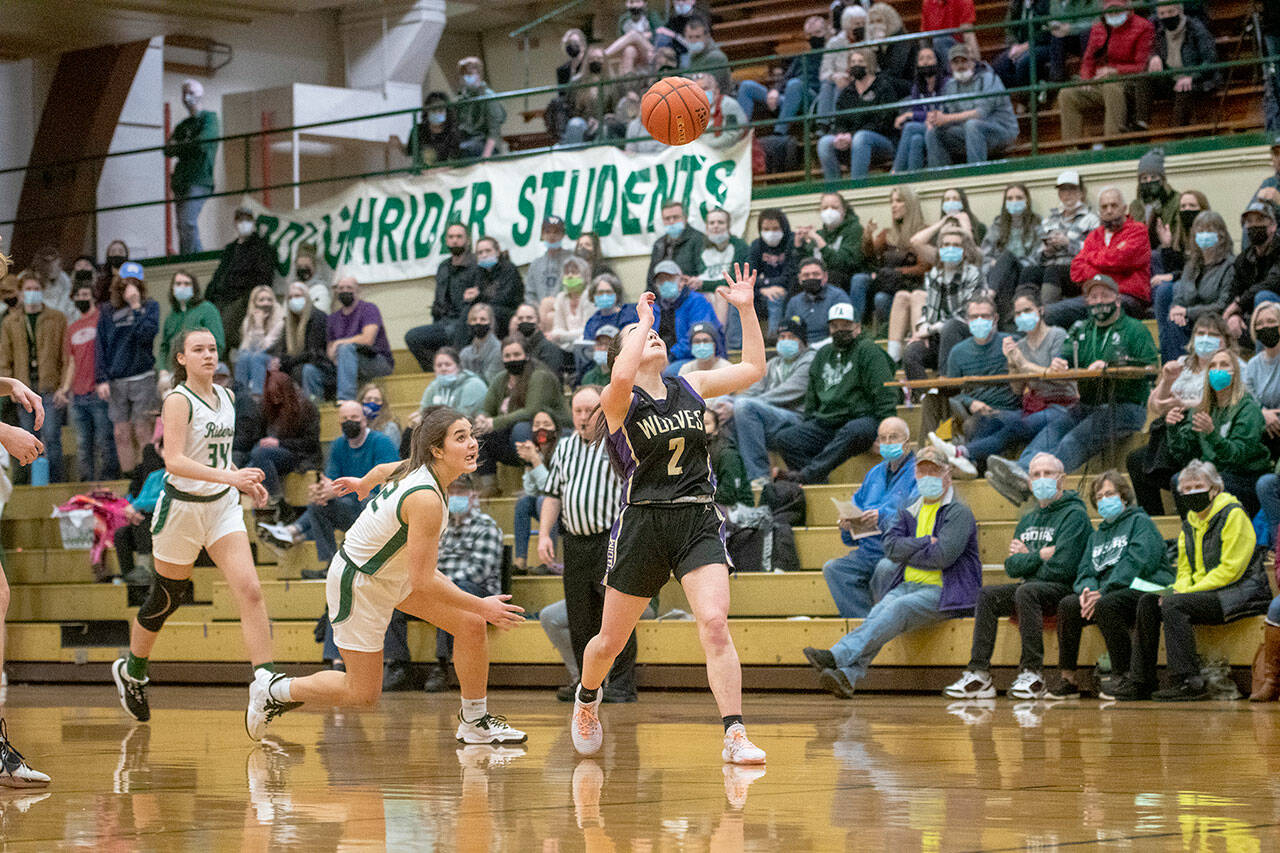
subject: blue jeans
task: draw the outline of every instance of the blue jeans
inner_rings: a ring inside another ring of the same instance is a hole
[[[1275,474],[1267,474],[1258,478],[1255,490],[1261,509],[1271,533],[1274,534],[1276,526],[1280,524],[1280,478]]]
[[[301,384],[306,395],[314,401],[322,398],[326,390],[331,384],[331,372],[311,363],[302,365]]]
[[[235,377],[239,382],[248,386],[251,394],[260,396],[263,392],[268,365],[273,356],[267,351],[243,351],[238,354],[235,363]]]
[[[1185,353],[1190,339],[1191,324],[1180,326],[1170,321],[1169,315],[1172,305],[1174,282],[1165,282],[1152,289],[1153,308],[1158,330],[1159,345],[1163,362],[1174,360]]]
[[[980,468],[984,468],[988,457],[992,455],[1003,455],[1004,451],[1015,444],[1028,442],[1052,422],[1069,417],[1069,410],[1063,406],[1055,405],[1026,416],[1020,410],[998,411],[993,415],[982,418],[974,437],[965,443],[966,453]]]
[[[66,408],[55,406],[53,393],[40,395],[45,413],[44,421],[37,435],[44,446],[44,451],[41,455],[46,458],[49,468],[49,482],[64,482],[61,434],[62,427],[66,416]],[[35,413],[26,411],[22,406],[17,406],[18,421],[22,429],[34,433]]]
[[[823,80],[820,85],[815,107],[815,114],[818,119],[818,126],[825,130],[830,124],[829,116],[834,112],[836,100],[840,91],[833,80]]]
[[[948,53],[951,47],[963,41],[955,34],[948,33],[931,37],[931,42],[936,56],[944,68],[947,67],[948,59]]]
[[[979,119],[970,119],[963,122],[936,128],[926,128],[925,139],[929,168],[935,168],[950,165],[962,156],[967,163],[979,163],[988,161],[991,153],[999,154],[1016,138],[1016,134],[1011,134],[1005,129],[992,122]]]
[[[514,558],[522,560],[527,559],[529,542],[532,534],[532,523],[540,518],[540,513],[544,500],[543,496],[523,495],[516,502],[514,509]],[[551,531],[551,535],[554,541],[558,534],[558,522]]]
[[[792,78],[786,81],[782,91],[778,117],[780,121],[774,126],[773,134],[784,135],[788,132],[790,120],[800,113],[807,94],[810,102],[815,99],[814,94],[807,92],[802,78]],[[769,90],[759,82],[749,80],[739,83],[737,99],[749,121],[753,114],[756,104],[765,104]]]
[[[867,307],[867,294],[871,287],[873,282],[869,273],[856,273],[851,276],[849,291],[850,298],[853,308],[855,322],[861,323]]]
[[[1273,625],[1280,626],[1280,596],[1277,596],[1272,602],[1268,609],[1266,616],[1266,621]]]
[[[249,453],[249,466],[262,470],[264,474],[263,485],[272,500],[281,497],[283,493],[282,482],[282,475],[298,470],[302,460],[293,452],[281,446],[265,447],[258,443]]]
[[[850,150],[850,179],[865,178],[869,171],[873,160],[888,161],[893,160],[895,151],[892,141],[877,132],[868,130],[859,130],[853,135]],[[818,142],[817,149],[819,159],[822,166],[824,179],[828,181],[840,180],[840,151],[835,147],[836,135],[829,134],[821,137]]]
[[[1113,405],[1081,405],[1063,416],[1052,420],[1041,430],[1027,447],[1019,461],[1025,469],[1037,452],[1050,452],[1061,461],[1066,473],[1071,473],[1084,465],[1089,459],[1108,445],[1139,431],[1145,425],[1146,411],[1143,405],[1132,403],[1117,403]]]
[[[823,574],[839,614],[842,618],[864,618],[873,607],[871,580],[878,564],[884,557],[883,543],[879,536],[872,536],[857,541],[855,548],[846,555],[827,562],[823,567]]]
[[[784,427],[773,434],[770,446],[779,451],[790,468],[798,469],[801,481],[810,484],[826,482],[830,472],[846,460],[868,450],[874,442],[879,421],[872,417],[863,417],[845,422],[837,428],[826,425],[816,420],[803,420]]]
[[[902,127],[892,172],[897,173],[920,170],[924,168],[926,151],[925,138],[926,126],[923,122],[907,121]]]
[[[70,420],[75,430],[77,439],[77,464],[80,482],[115,479],[120,473],[112,426],[108,416],[108,405],[93,392],[76,396],[70,402]]]
[[[213,191],[213,187],[209,186],[194,185],[189,187],[187,195],[176,199],[175,203],[179,246],[179,254],[184,255],[203,251],[198,228],[198,217],[206,201]]]
[[[871,663],[882,647],[896,636],[943,621],[950,617],[938,610],[941,594],[941,586],[903,582],[889,591],[870,611],[861,625],[846,635],[830,649],[837,664],[852,686],[865,676]]]
[[[337,400],[354,400],[357,393],[359,384],[373,378],[384,376],[391,373],[392,366],[386,357],[379,353],[371,355],[360,352],[357,344],[345,344],[338,347],[336,355],[337,377]]]
[[[362,506],[355,495],[346,495],[334,499],[323,505],[313,503],[309,506],[305,516],[308,520],[309,533],[316,543],[317,556],[326,567],[338,550],[334,535],[336,530],[348,530],[360,513]],[[297,523],[300,528],[304,526],[301,520]]]
[[[774,436],[784,427],[796,425],[802,422],[802,417],[797,413],[749,397],[739,399],[735,405],[733,418],[738,447],[749,479],[754,480],[770,475],[770,465],[768,453],[769,437]]]

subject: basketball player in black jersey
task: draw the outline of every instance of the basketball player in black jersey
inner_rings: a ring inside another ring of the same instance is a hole
[[[598,715],[602,683],[648,603],[673,573],[682,585],[695,616],[707,664],[709,682],[724,722],[723,760],[733,764],[762,764],[766,754],[747,739],[741,711],[741,666],[728,628],[729,592],[729,561],[725,547],[724,520],[712,499],[715,489],[703,424],[704,398],[739,392],[759,380],[765,372],[765,344],[754,308],[755,271],[735,265],[734,275],[716,292],[739,311],[743,335],[742,363],[665,379],[668,353],[654,326],[653,293],[644,293],[636,306],[640,322],[623,329],[609,349],[611,381],[601,394],[601,412],[607,429],[610,458],[623,483],[620,513],[612,529],[605,582],[607,587],[601,629],[586,647],[571,727],[574,746],[583,756],[596,753],[604,736]]]

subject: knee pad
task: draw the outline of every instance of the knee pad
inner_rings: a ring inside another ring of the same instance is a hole
[[[137,619],[140,626],[151,632],[158,632],[168,617],[179,608],[182,603],[190,603],[193,599],[193,584],[191,580],[178,580],[155,574],[148,596],[139,609]]]

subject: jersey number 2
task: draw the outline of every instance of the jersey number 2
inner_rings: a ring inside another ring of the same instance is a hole
[[[669,445],[669,449],[672,455],[668,465],[668,474],[671,476],[680,476],[683,472],[683,468],[679,463],[685,447],[685,437],[675,437],[670,440]]]

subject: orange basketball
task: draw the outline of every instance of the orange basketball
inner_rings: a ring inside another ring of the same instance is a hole
[[[643,96],[639,115],[644,126],[653,138],[665,144],[675,146],[687,144],[698,138],[706,128],[710,117],[709,103],[703,89],[692,81],[684,77],[675,76],[662,79],[653,84]]]

